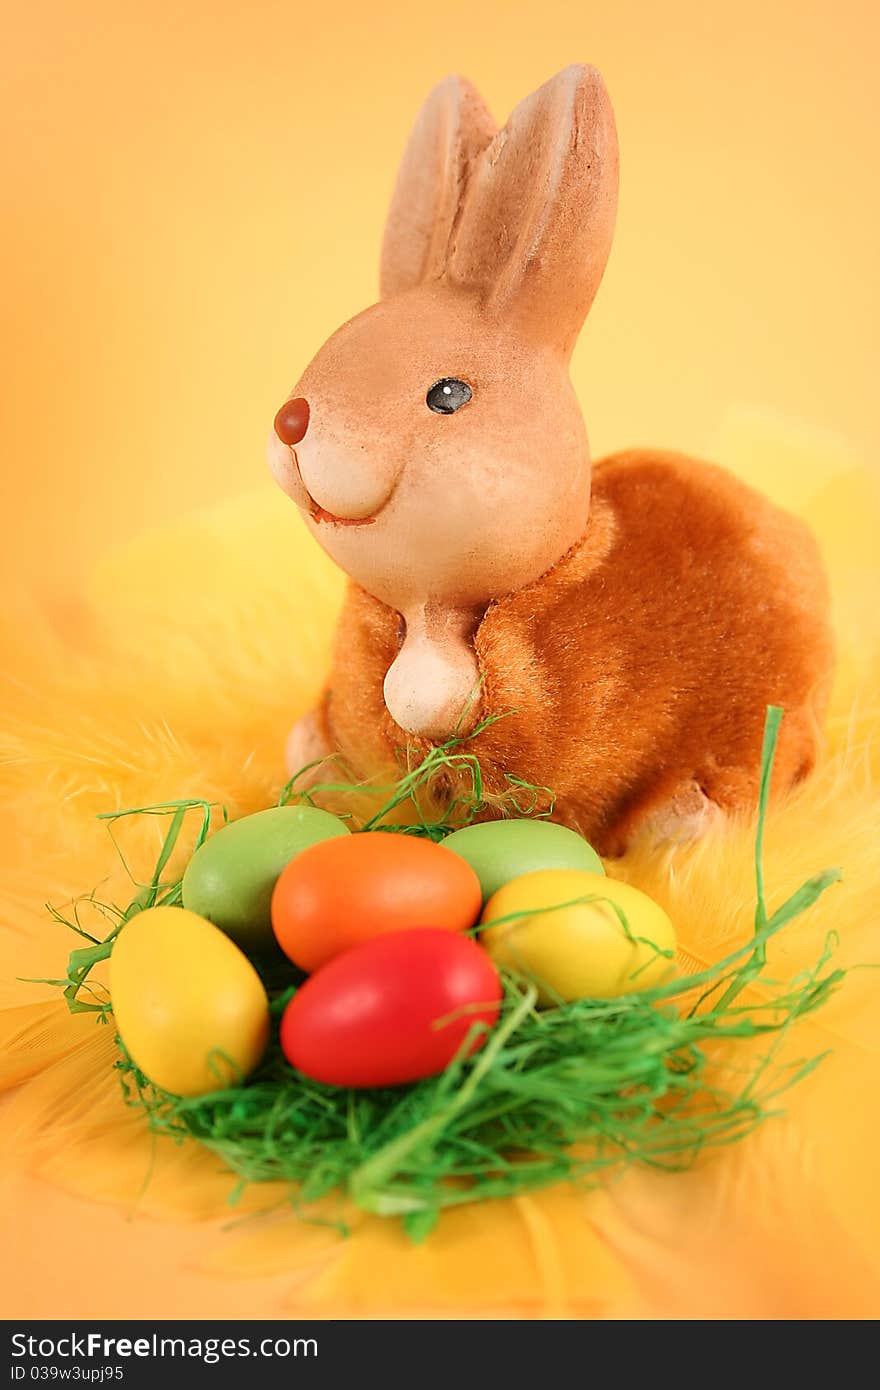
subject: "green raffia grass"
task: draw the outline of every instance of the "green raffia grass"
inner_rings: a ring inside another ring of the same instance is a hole
[[[507,772],[505,789],[501,794],[490,795],[484,785],[478,757],[467,750],[467,744],[508,714],[485,716],[467,736],[459,732],[430,750],[416,766],[409,766],[400,753],[399,777],[392,786],[360,786],[340,757],[319,760],[304,767],[289,780],[281,793],[280,806],[294,800],[312,805],[329,803],[331,809],[354,821],[356,830],[378,830],[418,835],[438,842],[451,832],[472,823],[481,812],[489,808],[498,816],[549,818],[554,808],[554,797],[549,788],[532,784]],[[329,764],[340,768],[342,780],[312,781],[311,776]],[[358,791],[365,793],[360,811],[345,809]],[[408,806],[412,820],[394,821],[392,817]],[[459,725],[468,718],[466,708]]]
[[[846,973],[830,964],[833,936],[813,968],[784,984],[765,977],[767,942],[810,907],[840,875],[836,869],[815,875],[771,914],[764,893],[762,851],[769,785],[781,711],[769,709],[765,732],[755,861],[757,898],[753,934],[748,944],[698,974],[608,1001],[586,1000],[538,1010],[534,983],[508,975],[500,1023],[476,1055],[457,1059],[442,1075],[405,1087],[360,1091],[326,1087],[296,1075],[286,1062],[277,1041],[277,1027],[261,1067],[245,1085],[196,1099],[180,1099],[153,1087],[120,1046],[118,1068],[127,1102],[143,1111],[151,1131],[182,1141],[194,1138],[217,1154],[244,1183],[274,1180],[288,1183],[291,1204],[307,1219],[327,1219],[327,1198],[335,1195],[375,1214],[400,1217],[412,1239],[424,1239],[446,1207],[524,1193],[564,1180],[585,1185],[637,1161],[668,1170],[688,1167],[703,1151],[736,1142],[778,1110],[781,1095],[818,1064],[820,1056],[779,1063],[779,1045],[797,1019],[821,1006]],[[110,919],[113,928],[103,941],[83,930],[76,908],[68,924],[91,943],[73,952],[62,987],[70,1009],[94,1011],[102,1022],[111,1021],[110,1001],[88,983],[92,966],[110,954],[113,939],[127,919],[148,906],[180,902],[180,878],[162,879],[188,817],[197,820],[196,846],[205,840],[213,808],[203,801],[185,801],[110,815],[111,825],[129,814],[169,817],[169,826],[154,870],[125,911],[84,899]],[[420,768],[404,771],[379,811],[362,820],[362,829],[390,828],[387,817],[406,802],[418,807],[425,786],[448,766],[466,785],[438,819],[393,827],[439,839],[452,826],[470,822],[484,803],[479,765],[461,737],[433,751]],[[261,965],[276,1023],[294,990],[288,966]],[[547,792],[510,779],[515,814],[546,814]],[[734,1044],[765,1039],[741,1060]],[[308,789],[341,793],[351,787],[342,781]],[[282,795],[282,803],[296,797],[296,778]],[[761,988],[744,1001],[742,991],[760,979]]]

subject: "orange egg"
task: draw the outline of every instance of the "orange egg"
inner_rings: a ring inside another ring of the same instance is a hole
[[[467,862],[441,845],[419,838],[396,833],[369,832],[315,844],[298,855],[280,874],[272,899],[272,926],[283,952],[302,969],[311,973],[347,948],[385,933],[416,928],[439,928],[461,932],[476,924],[483,898],[477,875]]]

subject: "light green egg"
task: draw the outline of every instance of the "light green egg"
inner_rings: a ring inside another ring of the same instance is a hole
[[[197,850],[184,873],[182,889],[184,907],[210,920],[249,954],[270,950],[276,945],[271,923],[271,900],[274,886],[283,868],[303,850],[320,841],[349,834],[348,828],[337,816],[309,806],[287,806],[265,810],[237,820],[217,831]]]
[[[476,872],[482,887],[484,902],[507,883],[525,874],[544,869],[575,869],[604,874],[602,862],[597,853],[583,837],[570,829],[546,820],[518,819],[486,822],[469,826],[454,832],[443,840],[444,847],[453,850],[468,862]]]

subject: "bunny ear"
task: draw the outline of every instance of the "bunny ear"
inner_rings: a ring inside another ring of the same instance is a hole
[[[399,172],[384,235],[381,261],[380,284],[382,298],[408,290],[427,280],[441,278],[446,265],[451,235],[474,162],[495,136],[496,126],[478,93],[468,81],[451,75],[434,87],[419,114],[409,140]]]
[[[473,173],[447,271],[449,281],[476,289],[492,311],[518,321],[532,337],[569,354],[598,288],[610,250],[616,211],[618,174],[617,139],[612,109],[601,75],[588,65],[566,68],[520,104],[480,160]]]

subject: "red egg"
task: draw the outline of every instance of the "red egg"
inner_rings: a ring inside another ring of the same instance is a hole
[[[476,1025],[485,1025],[473,1038],[468,1051],[477,1051],[498,1019],[502,994],[500,977],[488,954],[470,938],[439,929],[416,929],[378,936],[344,952],[303,983],[285,1010],[280,1029],[281,1044],[288,1061],[303,1074],[324,1084],[360,1088],[399,1085],[439,1073],[453,1060]]]
[[[396,833],[370,832],[325,841],[308,847],[287,865],[276,882],[271,906],[272,926],[281,948],[293,962],[308,973],[316,970],[341,952],[376,935],[412,928],[441,928],[456,932],[467,930],[476,923],[483,902],[479,878],[469,864],[454,852],[427,840]]]

